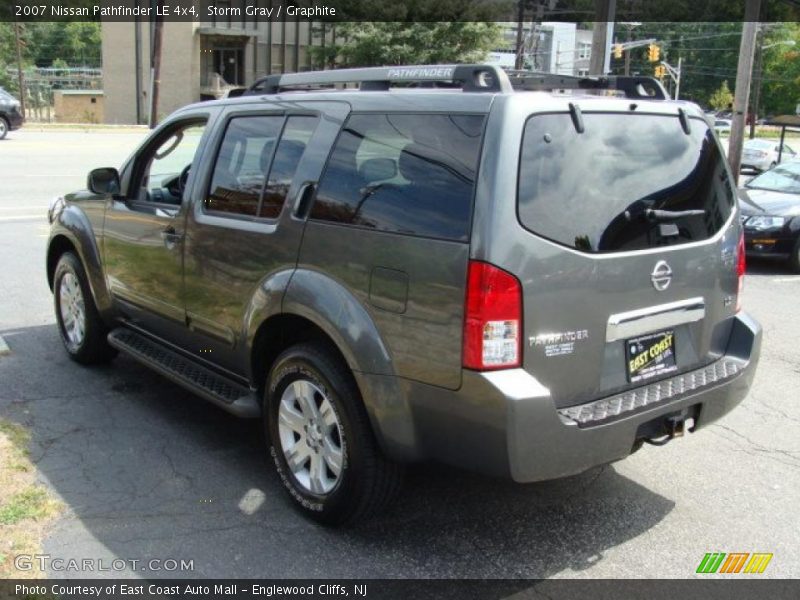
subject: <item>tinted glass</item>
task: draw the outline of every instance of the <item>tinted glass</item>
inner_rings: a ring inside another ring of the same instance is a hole
[[[265,191],[259,216],[267,218],[278,218],[299,162],[318,121],[317,116],[293,116],[288,118],[270,169],[268,181]]]
[[[518,185],[518,209],[521,223],[531,231],[554,241],[583,251],[597,253],[632,250],[704,240],[714,235],[726,221],[734,205],[734,195],[725,167],[725,159],[704,121],[691,118],[691,134],[685,134],[677,116],[583,114],[585,133],[578,134],[568,113],[534,116],[527,121],[523,138]],[[649,212],[647,210],[672,211],[673,215]],[[674,215],[685,211],[697,211],[693,214]]]
[[[452,115],[364,114],[351,117],[340,135],[323,176],[310,218],[375,229],[431,237],[464,241],[468,239],[475,179],[485,117],[473,115]]]
[[[275,143],[279,135],[284,120],[282,116],[253,116],[234,118],[229,122],[218,155],[205,205],[207,210],[254,217],[258,215],[259,202],[271,161]]]

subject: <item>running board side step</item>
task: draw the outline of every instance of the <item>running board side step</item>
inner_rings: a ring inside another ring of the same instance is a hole
[[[118,327],[109,333],[108,340],[110,345],[198,395],[236,416],[244,418],[257,418],[261,413],[260,405],[254,393],[248,388],[208,368],[186,356],[146,336],[125,327]]]

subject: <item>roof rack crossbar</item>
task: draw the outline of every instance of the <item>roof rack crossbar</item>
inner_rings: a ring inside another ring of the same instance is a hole
[[[667,93],[659,81],[652,77],[632,76],[582,77],[524,71],[510,71],[508,75],[513,88],[526,91],[565,90],[617,90],[623,92],[627,98],[636,99],[668,100]]]
[[[513,89],[504,71],[495,65],[429,65],[344,69],[271,75],[258,79],[243,95],[277,94],[284,90],[316,88],[339,84],[358,83],[362,91],[388,90],[392,82],[427,83],[439,82],[459,84],[464,92],[511,92]]]

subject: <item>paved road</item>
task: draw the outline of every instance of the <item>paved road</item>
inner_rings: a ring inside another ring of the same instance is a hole
[[[735,412],[705,431],[660,448],[647,447],[625,461],[564,480],[523,486],[500,482],[434,465],[411,469],[403,497],[388,515],[351,530],[328,530],[305,521],[292,510],[266,459],[258,424],[238,421],[123,357],[108,367],[87,369],[70,362],[60,348],[43,268],[46,233],[44,211],[50,196],[82,185],[89,167],[119,164],[141,138],[140,134],[22,132],[0,143],[0,271],[4,278],[0,304],[0,330],[13,352],[0,360],[0,415],[27,425],[33,433],[33,456],[44,480],[69,508],[45,542],[46,553],[62,558],[194,560],[194,571],[172,572],[124,571],[131,576],[244,577],[691,577],[705,551],[773,552],[775,556],[764,576],[800,578],[800,513],[797,509],[800,492],[800,346],[800,319],[796,318],[800,278],[771,263],[750,265],[743,303],[766,327],[762,361],[751,396]]]

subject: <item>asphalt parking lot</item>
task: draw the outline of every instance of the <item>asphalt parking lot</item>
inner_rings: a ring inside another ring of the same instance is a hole
[[[68,360],[58,338],[44,268],[47,205],[51,196],[84,186],[89,168],[119,165],[143,137],[143,133],[85,132],[41,132],[23,129],[0,143],[0,332],[12,350],[0,359],[0,415],[30,428],[33,440],[32,455],[42,479],[68,507],[45,541],[44,552],[63,559],[191,560],[194,570],[141,572],[130,567],[120,574],[135,577],[323,577],[518,578],[692,577],[705,552],[769,552],[775,555],[762,577],[800,577],[800,392],[800,320],[797,316],[800,278],[779,264],[750,263],[743,304],[765,327],[761,364],[750,396],[733,413],[705,430],[659,448],[647,447],[627,460],[566,479],[522,486],[432,465],[411,468],[402,499],[383,517],[347,530],[328,530],[305,520],[293,511],[268,460],[257,422],[236,420],[124,357],[103,368],[83,368]],[[49,572],[54,577],[77,577],[77,573]]]

